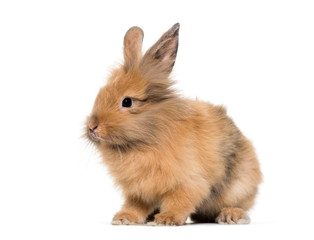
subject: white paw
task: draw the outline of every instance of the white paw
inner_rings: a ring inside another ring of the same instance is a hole
[[[250,222],[250,218],[247,216],[246,216],[243,218],[238,219],[234,219],[229,215],[225,217],[227,217],[227,219],[223,219],[219,218],[216,220],[218,223],[219,224],[235,224],[242,225],[249,224]]]
[[[159,225],[155,222],[153,221],[151,222],[147,222],[146,225],[149,226],[157,226]]]
[[[137,223],[133,222],[132,222],[125,218],[123,218],[121,219],[114,220],[110,223],[113,225],[134,225]]]
[[[237,208],[226,208],[221,211],[220,215],[216,218],[216,222],[219,224],[248,224],[250,223],[250,219],[248,215],[241,209]]]

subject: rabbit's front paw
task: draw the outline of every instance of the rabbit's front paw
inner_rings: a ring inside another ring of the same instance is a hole
[[[156,226],[160,226],[164,225],[169,226],[177,226],[182,225],[184,224],[186,220],[185,218],[181,218],[170,213],[161,213],[155,215],[154,222],[147,223],[149,224],[147,225]]]
[[[139,217],[139,216],[134,213],[127,212],[123,211],[119,212],[114,216],[114,217],[111,223],[113,224],[111,225],[129,225],[142,224],[143,222]]]
[[[217,218],[216,217],[216,222],[220,224],[248,224],[250,223],[250,219],[249,217],[243,209],[239,208],[223,208],[221,211],[221,212]]]

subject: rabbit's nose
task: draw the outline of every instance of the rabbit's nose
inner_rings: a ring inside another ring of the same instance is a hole
[[[93,116],[92,116],[89,121],[88,125],[89,129],[91,132],[95,132],[98,127],[98,122],[97,117]]]
[[[89,126],[89,128],[91,132],[95,132],[98,127],[98,125],[94,126]]]

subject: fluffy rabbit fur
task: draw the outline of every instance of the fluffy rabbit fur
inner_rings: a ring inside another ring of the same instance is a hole
[[[246,213],[252,206],[262,178],[257,158],[252,144],[239,130],[226,113],[224,107],[196,100],[192,100],[181,97],[172,88],[173,83],[169,77],[175,62],[178,45],[179,24],[175,24],[142,56],[143,31],[137,27],[130,28],[124,38],[124,64],[114,70],[106,86],[100,89],[91,114],[87,119],[86,132],[88,139],[94,143],[118,186],[122,189],[125,199],[121,211],[114,216],[112,224],[142,224],[148,222],[153,225],[183,225],[189,216],[195,222],[214,222],[232,224],[250,223]]]

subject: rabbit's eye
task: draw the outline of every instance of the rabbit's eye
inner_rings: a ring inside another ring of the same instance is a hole
[[[125,97],[122,101],[122,107],[128,108],[132,107],[133,102],[131,98],[127,97]]]

